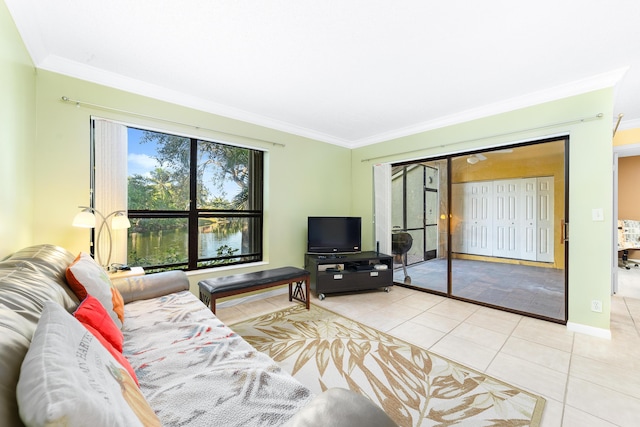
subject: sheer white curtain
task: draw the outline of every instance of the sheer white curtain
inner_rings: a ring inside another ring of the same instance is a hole
[[[374,182],[374,212],[375,234],[375,241],[379,243],[380,252],[386,254],[391,254],[392,245],[391,240],[392,225],[391,222],[391,164],[377,164],[373,166]]]
[[[94,208],[106,217],[116,210],[127,210],[127,126],[102,119],[94,118],[94,157],[95,161],[94,180]],[[127,260],[127,229],[111,230],[113,243],[110,263],[120,263],[125,264]],[[98,250],[102,259],[102,263],[106,263],[109,250],[107,231],[103,230]],[[96,237],[102,219],[96,214]],[[113,216],[107,220],[110,225]]]

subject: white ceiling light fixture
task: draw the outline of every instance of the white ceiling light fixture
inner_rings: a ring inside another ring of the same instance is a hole
[[[476,164],[480,161],[483,161],[487,159],[487,157],[482,154],[478,153],[473,155],[472,155],[467,158],[467,162],[470,164]]]
[[[473,165],[479,163],[477,162],[487,160],[486,156],[480,153],[476,153],[468,157],[467,160],[468,163]],[[501,149],[493,151],[489,152],[491,153],[501,153],[499,154],[512,153],[513,149]]]

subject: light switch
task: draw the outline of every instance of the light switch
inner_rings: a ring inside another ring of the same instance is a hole
[[[603,209],[601,208],[596,208],[592,209],[592,220],[595,221],[604,221],[604,216]]]

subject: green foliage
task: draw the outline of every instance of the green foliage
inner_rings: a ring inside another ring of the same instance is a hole
[[[177,210],[184,211],[189,209],[190,177],[190,139],[156,132],[145,131],[139,142],[155,144],[157,154],[153,157],[161,166],[152,171],[149,176],[135,175],[129,177],[129,208],[133,210]],[[202,141],[198,141],[197,166],[197,207],[201,209],[229,209],[240,210],[248,208],[248,191],[250,175],[249,164],[249,149]],[[226,191],[229,183],[235,183],[239,190],[229,200]],[[217,190],[214,195],[211,190]]]
[[[226,256],[231,256],[235,254],[239,249],[235,248],[231,248],[231,247],[227,245],[223,245],[217,248],[217,254],[219,257]]]
[[[129,210],[159,210],[184,212],[190,210],[190,181],[191,139],[182,137],[144,130],[140,143],[155,145],[155,158],[159,166],[147,175],[133,175],[128,177],[128,188]],[[203,141],[197,141],[197,156],[196,206],[200,209],[243,210],[249,207],[250,154],[251,150]],[[183,264],[187,257],[184,244],[167,244],[166,240],[159,240],[149,245],[148,255],[141,255],[135,250],[131,250],[128,256],[129,265],[142,265]],[[186,236],[188,232],[187,220],[183,218],[130,218],[132,225],[130,232],[146,236],[150,239],[152,235],[174,233]],[[243,220],[230,220],[211,218],[200,219],[199,227],[210,227],[218,233],[227,234],[236,233],[244,228]],[[223,245],[217,248],[217,257],[233,257],[241,249]],[[238,258],[207,261],[205,265],[217,265],[238,262]],[[234,184],[238,188],[237,192],[230,191]]]
[[[202,141],[198,141],[198,170],[204,177],[207,170],[212,177],[210,183],[219,191],[221,195],[225,195],[224,188],[224,184],[230,181],[234,183],[238,186],[239,190],[230,202],[230,208],[239,210],[247,208],[247,198],[250,175],[249,164],[249,154],[250,150],[242,148]],[[209,201],[203,200],[199,207],[206,208],[214,208],[215,206]]]

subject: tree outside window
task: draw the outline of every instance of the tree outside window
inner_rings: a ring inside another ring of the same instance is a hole
[[[128,214],[132,225],[128,237],[128,263],[132,266],[142,266],[149,271],[172,269],[193,269],[258,261],[262,259],[262,207],[263,155],[261,151],[175,135],[131,128],[128,131]]]

